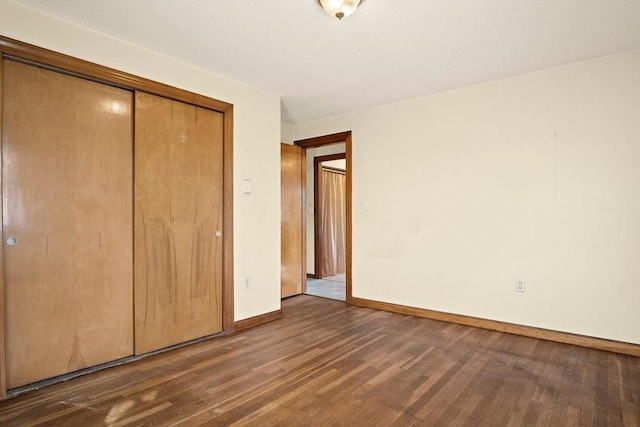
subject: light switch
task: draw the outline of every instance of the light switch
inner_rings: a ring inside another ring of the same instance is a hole
[[[253,189],[253,184],[251,180],[246,179],[244,180],[243,181],[243,193],[246,194],[251,194]]]
[[[314,206],[315,205],[309,205],[308,209],[308,213],[310,214],[314,214],[315,211]]]

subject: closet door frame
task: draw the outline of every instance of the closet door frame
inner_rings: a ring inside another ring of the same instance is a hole
[[[223,242],[222,325],[224,334],[232,333],[234,328],[233,297],[233,127],[233,105],[228,103],[190,92],[100,65],[8,38],[0,36],[0,101],[2,98],[2,60],[10,59],[46,68],[133,91],[141,91],[220,112],[224,115],[223,124]],[[0,229],[0,304],[0,400],[7,397],[6,347],[5,300],[6,291],[4,280],[4,243],[5,237]],[[0,118],[2,113],[2,103],[0,102]],[[2,125],[0,120],[0,135],[2,135]],[[0,213],[2,208],[0,198]]]

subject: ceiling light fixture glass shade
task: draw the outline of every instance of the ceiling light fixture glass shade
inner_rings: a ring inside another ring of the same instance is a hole
[[[344,17],[348,16],[354,13],[356,9],[360,4],[362,0],[318,0],[319,3],[328,15],[335,17],[340,20]]]

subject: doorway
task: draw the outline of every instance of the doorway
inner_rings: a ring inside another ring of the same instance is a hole
[[[312,164],[313,170],[313,206],[313,213],[309,211],[309,216],[313,214],[313,229],[309,228],[308,235],[313,251],[313,272],[307,280],[307,294],[345,301],[346,297],[346,190],[346,157],[343,144],[328,147],[344,152],[334,154],[319,156],[314,156]],[[310,156],[317,150],[313,149],[308,151]]]
[[[351,131],[295,141],[295,145],[300,147],[304,150],[309,164],[313,165],[313,174],[307,170],[307,182],[313,177],[313,185],[307,186],[309,193],[313,187],[313,197],[308,193],[306,199],[309,203],[305,207],[303,214],[307,219],[307,231],[305,237],[308,256],[306,262],[307,282],[303,285],[302,293],[317,295],[313,288],[319,285],[329,290],[328,295],[319,295],[351,302],[352,297],[351,272],[351,231],[352,227],[351,218],[351,178],[352,174],[351,165]],[[322,224],[322,214],[323,206],[330,207],[321,197],[325,192],[322,183],[323,170],[328,174],[340,174],[343,188],[341,199],[342,225],[341,236],[342,244],[331,245],[331,251],[327,251],[330,239],[323,239],[326,235],[335,238],[339,236],[326,232],[337,230],[328,230],[327,224]],[[327,269],[322,268],[326,258],[323,253],[333,251],[336,256],[337,269],[331,267],[331,262],[327,264]],[[330,163],[336,161],[342,164]]]

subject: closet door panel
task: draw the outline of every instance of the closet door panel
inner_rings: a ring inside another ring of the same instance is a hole
[[[5,60],[3,64],[3,116],[2,120],[3,222],[6,290],[8,387],[13,388],[33,382],[128,356],[133,354],[132,177],[132,92],[16,62]]]
[[[135,239],[134,243],[135,263],[135,353],[141,354],[222,331],[222,237],[215,234],[222,229],[222,205],[223,115],[217,112],[156,96],[138,92],[135,96]]]

